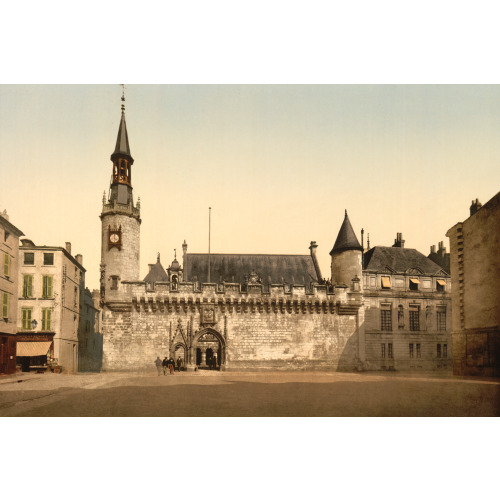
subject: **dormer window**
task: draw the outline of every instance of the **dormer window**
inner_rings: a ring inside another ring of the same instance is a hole
[[[437,279],[436,282],[436,288],[438,292],[445,292],[446,285],[446,281],[442,279]]]
[[[409,281],[409,286],[410,290],[414,291],[418,291],[419,289],[420,281],[416,278],[410,278]]]
[[[382,289],[390,289],[391,287],[391,282],[390,277],[386,276],[382,276],[381,279],[381,285]]]

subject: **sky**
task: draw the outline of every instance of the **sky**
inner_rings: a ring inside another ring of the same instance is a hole
[[[407,246],[428,255],[430,246],[442,241],[449,247],[446,230],[468,217],[471,200],[477,198],[484,204],[500,190],[500,87],[487,85],[126,85],[126,121],[133,160],[132,180],[135,200],[141,199],[141,244],[140,277],[144,277],[160,251],[162,264],[167,268],[186,239],[189,253],[208,251],[208,210],[211,206],[211,252],[216,253],[252,253],[307,254],[310,241],[317,241],[321,273],[328,278],[331,251],[346,210],[358,238],[363,227],[371,245],[392,245],[397,232],[402,232]],[[13,223],[38,245],[61,245],[71,241],[73,254],[82,253],[88,288],[98,288],[100,251],[102,193],[108,192],[112,167],[110,156],[114,149],[119,124],[122,88],[117,84],[111,85],[0,85],[0,210],[6,209]]]

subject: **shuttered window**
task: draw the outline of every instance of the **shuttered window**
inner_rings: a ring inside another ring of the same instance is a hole
[[[26,330],[28,330],[32,329],[32,323],[31,325],[32,317],[32,309],[28,308],[23,308],[22,311],[22,328]]]
[[[45,298],[52,298],[53,288],[53,276],[43,276],[43,284],[42,297]]]
[[[3,266],[3,272],[6,277],[10,276],[10,255],[6,253],[4,253]]]
[[[52,310],[50,309],[42,309],[42,330],[51,330],[51,316]]]
[[[23,298],[28,298],[33,296],[32,290],[33,280],[33,276],[31,275],[24,275],[23,278]]]
[[[9,296],[7,293],[3,292],[2,293],[2,317],[4,318],[8,318],[9,314]]]

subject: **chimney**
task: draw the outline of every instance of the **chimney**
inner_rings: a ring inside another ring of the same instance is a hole
[[[83,258],[81,254],[77,254],[75,257],[75,258],[79,264],[83,266]]]
[[[476,197],[476,200],[472,200],[470,208],[470,216],[473,216],[482,206],[482,205]]]
[[[316,254],[316,250],[318,246],[316,243],[316,241],[311,241],[310,244],[309,251],[310,249],[310,254],[311,256],[315,256]]]
[[[70,242],[66,242],[65,244],[66,250],[71,256],[71,244]]]
[[[397,237],[393,246],[393,247],[397,247],[404,248],[405,239],[404,241],[402,238],[402,233],[397,233]]]
[[[185,240],[184,241],[184,242],[182,246],[183,254],[183,259],[186,256],[187,252],[187,244]]]
[[[430,252],[431,254],[435,254],[436,252],[436,246],[434,245],[433,244],[430,248]]]
[[[446,253],[446,248],[444,247],[444,243],[442,240],[440,243],[439,241],[439,246],[438,253],[441,257],[445,255]]]

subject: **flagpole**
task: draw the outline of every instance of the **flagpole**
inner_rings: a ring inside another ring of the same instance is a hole
[[[208,281],[210,284],[211,280],[211,276],[210,261],[210,247],[211,227],[211,207],[209,207],[209,230],[208,249]]]

